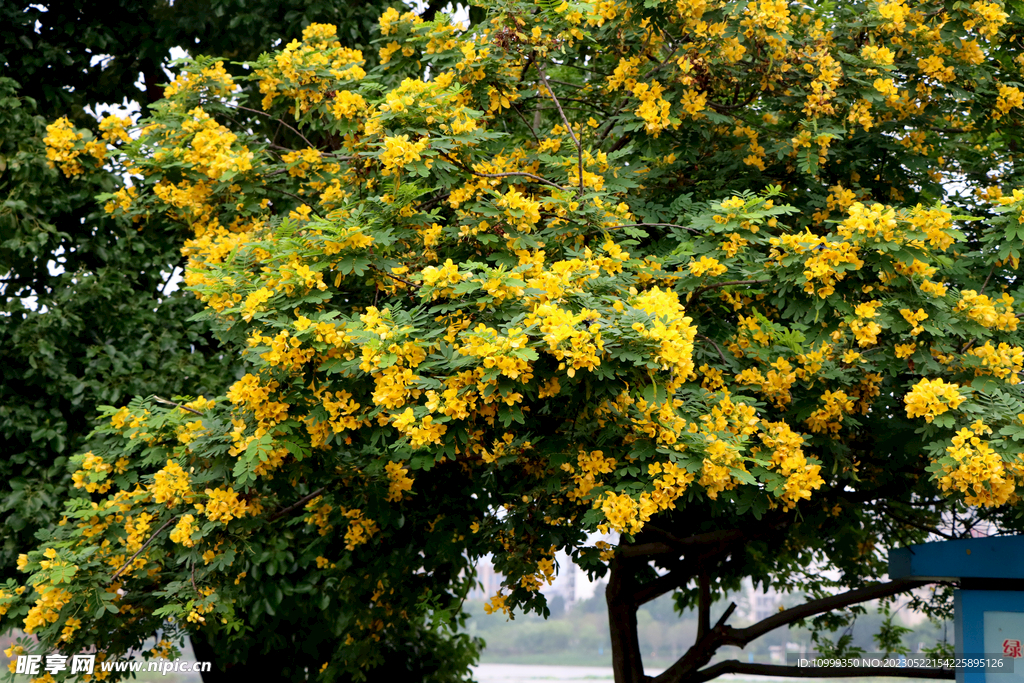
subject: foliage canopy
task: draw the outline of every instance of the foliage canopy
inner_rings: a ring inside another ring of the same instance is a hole
[[[843,586],[855,597],[889,596],[911,585],[876,586],[890,545],[967,532],[979,523],[1016,530],[1024,414],[1018,381],[1024,362],[1016,311],[1024,192],[1018,189],[1020,18],[996,2],[952,3],[607,2],[490,2],[488,22],[467,28],[390,9],[381,16],[377,67],[338,40],[333,26],[311,23],[296,40],[250,64],[263,101],[249,101],[219,61],[202,58],[188,64],[131,137],[131,121],[105,119],[99,138],[61,119],[47,127],[50,159],[72,177],[109,162],[131,175],[132,184],[104,197],[108,212],[139,225],[169,218],[189,226],[187,284],[248,372],[220,397],[182,398],[176,407],[144,398],[108,411],[101,446],[73,458],[77,488],[58,533],[23,558],[26,584],[9,583],[0,604],[47,645],[118,653],[172,620],[171,635],[193,629],[242,630],[234,605],[252,582],[272,581],[247,609],[274,614],[286,591],[319,599],[334,638],[322,650],[322,681],[356,675],[379,655],[379,641],[413,623],[454,630],[476,558],[491,553],[506,582],[489,609],[545,609],[539,587],[554,576],[556,548],[598,576],[611,570],[609,597],[617,681],[644,680],[635,626],[635,606],[671,590],[702,613],[697,645],[657,680],[706,680],[739,665],[705,666],[720,645],[744,644],[769,629],[818,614],[827,628],[853,599],[822,600],[745,629],[708,622],[710,598],[744,578],[821,595]],[[284,147],[237,121],[251,111],[294,134],[298,147]],[[622,533],[619,548],[587,541],[598,530]]]

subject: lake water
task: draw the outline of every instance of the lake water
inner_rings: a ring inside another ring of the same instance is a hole
[[[538,681],[613,681],[612,669],[608,667],[561,666],[549,665],[498,664],[481,664],[473,668],[475,680],[479,683],[531,683]],[[649,675],[656,675],[661,669],[645,671]]]

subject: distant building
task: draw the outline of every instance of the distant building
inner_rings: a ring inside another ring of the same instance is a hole
[[[494,570],[489,556],[477,562],[477,580],[479,585],[470,591],[468,598],[472,600],[486,600],[496,594],[501,584],[502,579],[502,575]]]
[[[551,585],[542,585],[541,592],[547,597],[561,596],[567,606],[594,596],[599,583],[591,581],[586,573],[570,560],[564,552],[558,551],[555,556],[558,572],[555,579]],[[488,555],[477,563],[477,580],[482,587],[478,586],[471,591],[468,597],[473,600],[487,600],[498,592],[503,576],[495,570]]]
[[[743,606],[738,615],[751,622],[757,622],[767,618],[778,612],[783,603],[783,596],[770,587],[765,590],[761,587],[755,588],[752,581],[748,578],[742,581]]]

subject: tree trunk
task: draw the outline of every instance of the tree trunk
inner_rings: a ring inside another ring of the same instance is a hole
[[[200,632],[190,637],[196,660],[202,662],[207,661],[212,663],[210,671],[201,673],[203,683],[233,683],[239,681],[273,680],[278,681],[295,680],[283,670],[294,662],[289,661],[289,654],[294,658],[295,652],[288,653],[282,652],[266,654],[258,653],[254,647],[242,663],[224,664],[223,653],[218,653],[218,648]]]
[[[637,609],[632,590],[632,574],[629,569],[623,566],[624,560],[617,557],[611,563],[611,575],[606,591],[606,600],[608,607],[613,669],[615,683],[644,683],[647,679],[644,673],[638,636],[636,615]]]

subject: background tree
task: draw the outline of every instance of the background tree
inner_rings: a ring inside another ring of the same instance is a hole
[[[100,404],[119,404],[134,395],[169,396],[217,392],[239,375],[235,353],[221,349],[208,324],[187,321],[200,309],[192,296],[167,289],[182,273],[181,245],[187,233],[180,224],[154,218],[145,229],[104,212],[94,196],[113,191],[124,181],[98,164],[68,179],[49,166],[43,141],[46,122],[65,115],[80,126],[97,127],[93,115],[109,105],[148,107],[162,97],[172,47],[244,61],[297,34],[312,21],[332,21],[353,47],[367,45],[371,25],[385,3],[304,2],[161,2],[129,0],[103,4],[76,2],[3,4],[0,15],[6,29],[0,39],[4,78],[0,79],[0,201],[0,436],[4,457],[0,467],[5,492],[0,497],[0,564],[5,576],[17,576],[16,557],[41,533],[48,534],[60,519],[60,500],[67,497],[72,484],[66,458],[86,447]],[[230,652],[211,640],[195,642],[197,652],[220,668],[235,663],[231,676],[244,675],[240,663],[263,673],[295,666],[317,641],[315,634],[288,620],[310,613],[310,605],[298,604],[248,624],[248,640],[235,642]],[[394,647],[388,666],[423,679],[470,655],[469,640],[448,647],[429,634],[405,635]],[[268,129],[264,120],[236,111],[235,120],[285,144],[292,144],[288,128]],[[226,68],[241,74],[241,67],[228,63]]]
[[[335,27],[313,23],[293,42],[254,63],[242,79],[259,87],[259,104],[214,60],[196,60],[175,80],[134,141],[110,124],[113,148],[98,149],[66,119],[47,128],[51,159],[67,172],[90,168],[101,151],[134,179],[109,199],[112,212],[141,222],[169,219],[190,227],[188,283],[226,346],[242,353],[247,372],[219,398],[200,397],[172,408],[141,399],[109,413],[92,450],[73,459],[80,494],[66,503],[67,523],[21,562],[30,578],[9,584],[0,603],[48,647],[97,647],[113,657],[172,619],[172,638],[197,628],[229,643],[241,609],[275,611],[276,590],[331,600],[322,680],[358,676],[384,643],[417,628],[447,634],[459,621],[472,559],[491,553],[507,582],[489,609],[546,609],[538,587],[553,575],[556,548],[609,581],[608,601],[616,680],[645,681],[636,629],[636,607],[670,590],[699,611],[697,643],[657,681],[706,680],[727,672],[784,673],[784,668],[708,662],[721,646],[744,644],[772,629],[814,617],[823,629],[842,623],[846,607],[914,589],[915,582],[881,583],[888,546],[973,530],[1015,531],[1022,427],[1019,375],[1024,365],[1015,309],[1024,192],[1015,189],[1019,108],[1017,26],[997,4],[665,3],[493,4],[488,22],[467,29],[389,9],[381,18],[377,67],[338,40]],[[784,590],[798,586],[814,600],[744,629],[710,621],[710,602],[745,576]],[[237,122],[238,112],[256,108],[300,142],[291,149]],[[620,531],[620,547],[588,544],[589,531]],[[929,609],[949,610],[942,590]]]

